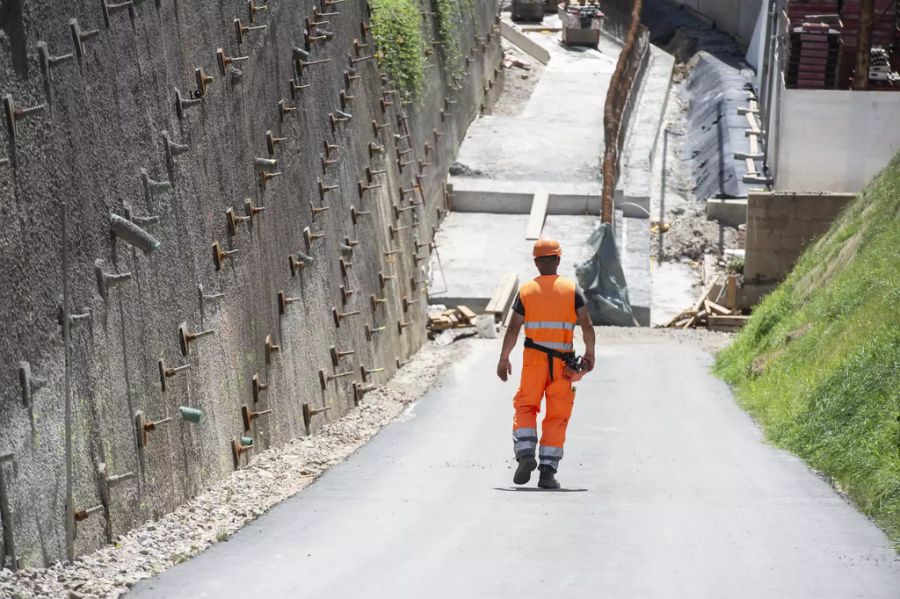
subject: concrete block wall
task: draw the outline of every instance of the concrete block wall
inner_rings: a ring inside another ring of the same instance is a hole
[[[366,2],[270,1],[251,21],[247,1],[191,2],[136,0],[132,10],[114,11],[106,25],[100,3],[75,0],[14,1],[3,5],[0,26],[0,95],[10,94],[16,107],[46,106],[42,114],[20,115],[15,143],[5,126],[0,134],[0,298],[0,459],[0,524],[3,530],[0,563],[35,567],[67,557],[65,522],[71,510],[99,508],[76,526],[74,553],[90,551],[142,522],[161,516],[233,471],[232,440],[252,436],[257,452],[309,433],[352,408],[360,366],[386,368],[375,380],[385,381],[424,341],[425,302],[403,305],[424,297],[428,246],[444,203],[443,182],[461,139],[480,106],[491,101],[501,58],[495,0],[478,0],[459,31],[461,50],[469,59],[461,90],[450,89],[439,49],[430,58],[425,96],[420,103],[402,106],[372,60],[347,61],[374,54]],[[110,213],[131,217],[161,242],[158,250],[147,255],[111,235]],[[305,46],[304,31],[315,10],[340,14],[318,17],[334,38],[309,42],[310,60],[330,60],[298,71],[291,48]],[[48,75],[40,66],[39,41],[53,58],[75,53],[70,18],[88,35],[82,56],[52,62]],[[198,88],[195,68],[213,77],[205,95],[177,117],[174,89],[187,101]],[[140,410],[152,421],[174,418],[153,431],[140,453],[134,415]],[[246,200],[266,209],[229,232],[226,209],[243,217]],[[130,279],[100,295],[96,260],[103,273],[130,273]],[[65,295],[73,316],[68,357],[58,316]],[[193,332],[215,331],[191,343],[189,356],[181,355],[178,332],[180,322]],[[218,74],[216,50],[249,59],[231,64],[241,73]],[[240,407],[274,410],[244,432]],[[421,0],[426,40],[436,37],[429,0]],[[167,391],[161,389],[158,360],[168,367],[191,366],[167,379]],[[353,119],[332,124],[328,116],[341,108],[342,91]],[[72,426],[68,452],[65,423],[66,387],[71,388]],[[187,423],[178,413],[181,406],[203,410],[199,424]],[[217,271],[213,259],[213,242],[233,253]],[[187,151],[168,160],[163,132]],[[131,474],[105,493],[100,463],[112,477]],[[313,258],[292,275],[288,260],[300,252]],[[30,396],[24,395],[19,376],[26,361],[31,374]],[[67,452],[71,456],[73,505],[67,507]],[[141,171],[152,181],[168,181],[172,189],[148,191]],[[319,373],[355,373],[320,386]],[[303,406],[330,409],[304,423]],[[238,43],[234,19],[254,28]],[[254,404],[253,377],[269,386]],[[329,348],[355,352],[332,364]],[[376,188],[359,191],[371,167]],[[282,140],[269,156],[266,132]],[[277,166],[258,168],[255,158],[277,159]],[[359,313],[334,324],[333,311]],[[296,301],[279,310],[278,291]],[[266,338],[281,347],[266,360]],[[303,231],[325,234],[307,246]],[[291,92],[290,79],[310,86]],[[386,298],[373,312],[370,296]],[[340,250],[345,239],[352,243],[352,253]],[[295,109],[282,115],[278,102]],[[263,182],[262,173],[282,173]]]
[[[856,197],[852,194],[799,194],[772,192],[752,192],[748,196],[746,247],[744,275],[748,284],[772,284],[783,280],[803,251],[809,244],[828,230],[834,220],[847,204]]]

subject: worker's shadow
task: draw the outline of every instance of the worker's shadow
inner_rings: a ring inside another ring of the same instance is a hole
[[[557,489],[545,489],[534,487],[495,487],[494,489],[498,491],[513,492],[528,492],[551,493],[563,493],[582,492],[586,492],[589,490],[584,488],[576,489],[561,488]]]

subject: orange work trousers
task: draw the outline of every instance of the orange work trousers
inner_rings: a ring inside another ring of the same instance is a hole
[[[567,427],[574,403],[575,391],[571,383],[562,376],[566,364],[558,358],[553,358],[553,379],[550,378],[549,357],[544,353],[526,348],[523,353],[523,364],[520,385],[514,399],[513,439],[516,458],[534,457],[538,442],[537,433],[537,416],[540,411],[542,399],[546,396],[546,410],[542,425],[542,432],[540,440],[540,464],[557,470],[559,461],[562,457]]]

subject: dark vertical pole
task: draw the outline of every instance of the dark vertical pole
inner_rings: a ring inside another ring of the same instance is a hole
[[[858,43],[856,61],[856,66],[853,83],[853,89],[858,90],[867,90],[869,86],[869,75],[871,44],[872,33],[874,18],[874,0],[860,0],[859,17]]]

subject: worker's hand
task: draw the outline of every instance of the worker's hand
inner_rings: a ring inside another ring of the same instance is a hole
[[[508,380],[508,376],[512,373],[511,361],[507,358],[501,358],[498,363],[497,368],[497,376],[504,382]]]
[[[595,357],[593,353],[587,353],[583,356],[582,361],[586,368],[584,373],[590,372],[593,370],[595,363]]]

